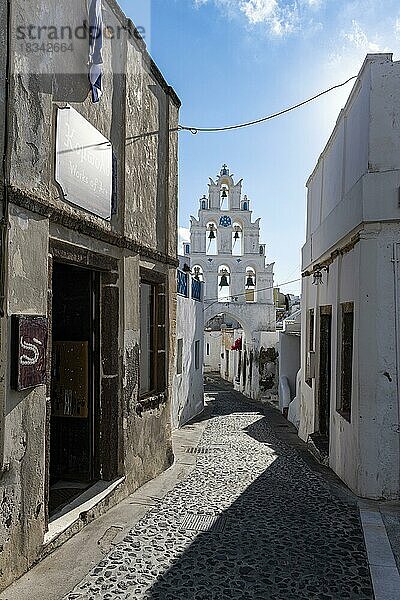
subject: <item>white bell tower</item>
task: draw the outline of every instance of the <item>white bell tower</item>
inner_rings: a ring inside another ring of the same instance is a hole
[[[275,331],[276,327],[273,293],[273,264],[266,263],[266,246],[260,242],[260,219],[252,220],[252,213],[249,200],[246,195],[242,196],[242,179],[235,183],[229,168],[224,164],[216,180],[210,179],[208,196],[204,195],[201,199],[197,218],[191,216],[191,242],[184,244],[184,254],[190,257],[193,275],[203,280],[205,285],[204,291],[205,317],[206,322],[218,314],[227,312],[238,321],[249,334],[254,331]]]

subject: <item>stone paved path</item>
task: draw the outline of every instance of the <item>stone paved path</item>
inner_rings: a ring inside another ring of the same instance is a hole
[[[248,403],[238,395],[217,387],[211,405],[211,416],[199,446],[209,453],[199,454],[196,469],[139,522],[128,535],[65,599],[70,600],[310,600],[374,600],[360,523],[357,508],[332,495],[329,485],[306,465],[296,452],[275,437],[266,420],[254,404]]]

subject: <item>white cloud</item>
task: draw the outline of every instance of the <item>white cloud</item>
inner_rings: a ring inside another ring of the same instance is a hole
[[[303,2],[312,8],[320,8],[323,3],[323,0],[303,0]]]
[[[324,0],[293,0],[289,3],[284,0],[194,0],[195,6],[199,8],[208,3],[212,2],[222,10],[229,16],[236,14],[241,14],[246,17],[249,24],[253,26],[260,25],[265,25],[269,33],[275,37],[283,37],[301,29],[304,24],[309,24],[308,13],[313,13],[320,8]]]
[[[391,52],[396,47],[395,38],[393,34],[393,20],[391,26],[387,26],[380,29],[364,26],[358,20],[352,19],[350,27],[341,30],[336,40],[332,40],[330,53],[326,64],[336,73],[340,72],[342,78],[356,74],[359,70],[365,58],[366,54],[370,53]],[[370,31],[374,31],[373,35]]]
[[[241,2],[240,10],[247,18],[250,24],[264,23],[268,26],[270,33],[278,37],[281,37],[293,32],[296,28],[299,20],[298,8],[296,3],[290,7],[281,5],[277,0],[246,0]]]
[[[400,38],[400,17],[398,17],[395,22],[395,27],[394,25],[395,33],[397,38]]]
[[[248,0],[242,2],[240,8],[241,10],[246,16],[251,23],[258,23],[266,21],[275,18],[278,11],[278,4],[276,0]]]
[[[375,40],[369,39],[368,35],[362,28],[360,24],[355,20],[353,20],[351,30],[347,32],[342,32],[342,37],[346,40],[352,45],[356,48],[361,50],[367,53],[370,52],[378,52],[382,51],[380,46],[376,39]]]
[[[190,230],[187,228],[183,227],[179,227],[178,230],[178,254],[182,254],[183,251],[182,246],[185,242],[186,243],[190,242]]]

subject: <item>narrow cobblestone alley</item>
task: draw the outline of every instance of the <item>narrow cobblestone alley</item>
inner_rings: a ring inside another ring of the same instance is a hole
[[[197,467],[135,526],[120,544],[93,569],[64,600],[109,600],[120,599],[185,600],[312,600],[372,600],[373,595],[362,531],[356,505],[333,493],[328,482],[310,468],[297,452],[272,432],[267,419],[257,405],[246,401],[243,397],[217,382],[208,388],[207,424],[197,450],[188,447],[187,452],[197,452]]]

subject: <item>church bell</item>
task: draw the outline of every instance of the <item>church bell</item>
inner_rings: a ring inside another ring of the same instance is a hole
[[[225,199],[229,196],[228,195],[226,188],[223,188],[222,193],[222,198]]]
[[[247,288],[254,287],[255,287],[255,285],[253,277],[250,274],[247,278],[246,286]]]
[[[229,287],[229,284],[227,275],[224,272],[221,276],[220,283],[220,288],[227,287]]]

